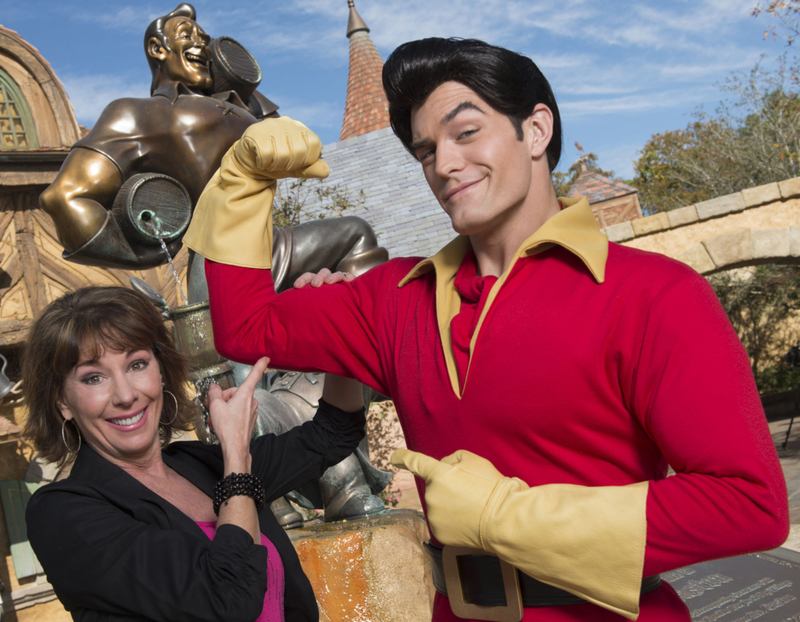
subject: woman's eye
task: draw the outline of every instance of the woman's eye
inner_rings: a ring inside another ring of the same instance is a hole
[[[475,129],[470,129],[472,130],[467,130],[463,132],[459,135],[459,138],[462,139],[468,138],[476,133],[478,131]]]
[[[100,376],[96,374],[92,374],[81,379],[81,382],[88,385],[94,385],[98,384],[101,380]]]
[[[131,364],[131,369],[135,371],[139,371],[145,369],[147,366],[147,362],[142,360],[137,360]]]

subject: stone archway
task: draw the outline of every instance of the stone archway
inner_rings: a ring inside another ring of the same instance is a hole
[[[726,270],[760,264],[800,264],[800,226],[794,227],[784,227],[757,229],[743,229],[720,234],[705,239],[680,254],[676,258],[686,263],[703,275],[709,275]]]
[[[641,219],[610,226],[605,230],[610,240],[628,246],[661,253],[684,262],[702,274],[707,275],[729,269],[768,263],[800,264],[800,177],[753,188],[668,212],[661,213]]]

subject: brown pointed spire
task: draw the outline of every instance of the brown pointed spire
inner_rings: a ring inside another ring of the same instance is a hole
[[[383,90],[381,77],[383,65],[382,59],[369,36],[369,29],[354,7],[354,0],[347,0],[350,9],[347,32],[350,44],[348,87],[344,117],[340,140],[351,138],[389,126],[388,104]]]
[[[364,31],[368,32],[370,31],[366,24],[356,10],[354,4],[354,0],[348,0],[348,7],[350,8],[347,32],[347,37],[350,38],[353,33],[357,31]]]

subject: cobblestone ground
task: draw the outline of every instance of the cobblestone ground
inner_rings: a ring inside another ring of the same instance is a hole
[[[789,498],[790,510],[790,520],[792,524],[792,531],[784,547],[800,551],[800,418],[796,418],[791,433],[786,449],[782,447],[785,439],[789,423],[788,419],[770,423],[770,428],[779,456],[786,480]]]

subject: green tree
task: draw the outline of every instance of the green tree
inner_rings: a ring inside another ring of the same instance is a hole
[[[713,197],[710,189],[695,181],[695,175],[690,173],[688,159],[703,161],[706,156],[702,153],[703,137],[711,129],[701,122],[694,122],[682,130],[675,130],[653,135],[641,150],[639,159],[635,163],[635,177],[630,183],[639,190],[640,203],[648,212],[667,211]]]
[[[774,265],[764,265],[749,269],[729,271],[711,276],[709,280],[748,354],[755,379],[761,393],[774,392],[796,388],[800,379],[800,370],[793,370],[782,361],[783,356],[800,336],[797,323],[800,319],[800,270],[797,266]]]
[[[600,168],[598,164],[598,156],[592,152],[585,154],[583,149],[576,141],[575,145],[579,152],[580,156],[570,167],[566,173],[562,172],[553,172],[552,177],[557,197],[565,197],[570,189],[577,179],[584,167],[589,170],[610,178],[614,178],[614,171],[606,171]]]
[[[640,192],[640,200],[648,211],[666,211],[747,188],[794,177],[800,173],[800,100],[783,56],[776,71],[764,71],[759,63],[747,74],[735,73],[721,88],[733,97],[720,103],[713,118],[700,110],[695,115],[695,120],[685,128],[653,135],[643,148],[635,165],[635,177],[631,182]]]
[[[288,179],[281,183],[273,204],[273,223],[275,227],[299,225],[303,220],[322,219],[335,216],[341,216],[348,210],[363,207],[366,201],[366,197],[363,190],[352,196],[347,187],[340,184],[328,185],[321,179]]]

